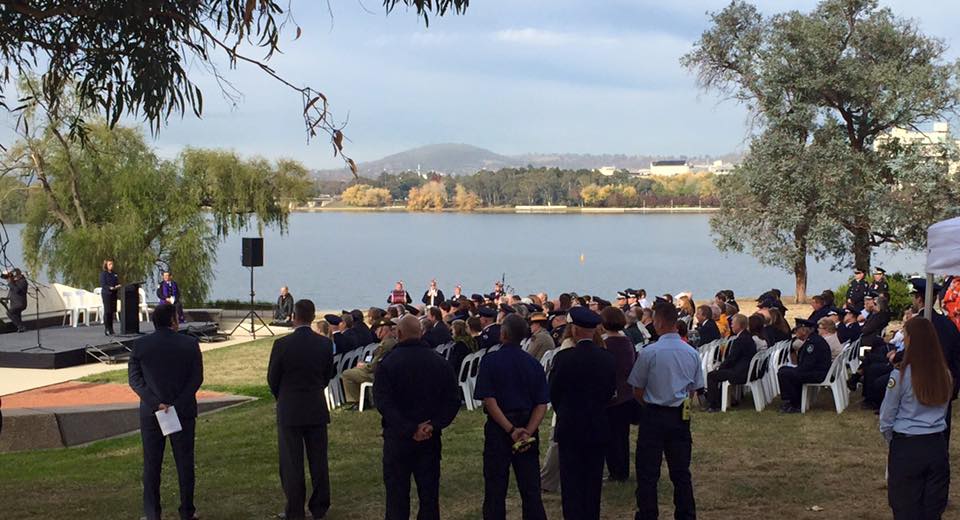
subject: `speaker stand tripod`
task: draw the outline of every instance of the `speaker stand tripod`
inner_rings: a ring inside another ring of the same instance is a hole
[[[238,329],[242,329],[246,331],[256,340],[257,331],[265,328],[271,337],[275,335],[256,310],[255,303],[254,276],[254,267],[250,265],[250,309],[230,333],[231,337]],[[245,323],[249,318],[249,329],[246,330]],[[261,325],[255,325],[258,320]]]
[[[40,290],[38,282],[34,282],[35,302],[35,311],[36,309],[35,323],[37,339],[37,344],[31,347],[21,349],[20,352],[27,352],[35,350],[43,352],[54,352],[54,349],[49,348],[42,345],[41,338],[40,313],[39,308]]]

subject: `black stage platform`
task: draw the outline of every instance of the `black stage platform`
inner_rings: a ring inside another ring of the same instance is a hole
[[[102,361],[103,353],[125,352],[124,346],[131,348],[135,339],[154,330],[152,323],[140,322],[141,335],[124,335],[104,336],[103,326],[53,327],[41,329],[40,339],[44,349],[34,348],[37,344],[36,330],[29,330],[23,333],[12,333],[0,334],[0,367],[56,369]],[[180,333],[216,330],[216,323],[206,323],[192,322],[181,325]]]

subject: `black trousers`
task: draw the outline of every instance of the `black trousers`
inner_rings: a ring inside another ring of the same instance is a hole
[[[729,369],[717,369],[707,373],[707,399],[709,407],[719,409],[722,403],[722,395],[720,391],[721,383],[725,381],[729,381],[733,384],[744,384],[744,378],[737,378],[737,374],[735,370]]]
[[[947,441],[942,433],[910,437],[905,437],[895,433],[889,445],[888,468],[888,501],[893,513],[895,520],[939,520],[947,505],[950,476]]]
[[[8,308],[6,313],[12,324],[16,327],[18,331],[25,328],[22,319],[22,313],[25,309],[26,305],[12,305]]]
[[[101,294],[103,306],[103,316],[104,328],[106,332],[114,333],[113,325],[116,309],[116,294],[112,293],[102,292]]]
[[[881,405],[884,398],[890,374],[894,368],[888,363],[874,363],[865,369],[862,382],[864,401],[878,410]]]
[[[630,428],[636,409],[636,402],[632,399],[623,403],[608,407],[606,411],[607,418],[610,429],[610,440],[606,447],[605,460],[610,479],[616,481],[625,481],[629,479],[630,469]]]
[[[293,426],[278,425],[278,438],[281,484],[287,500],[285,510],[286,517],[291,520],[304,519],[304,505],[306,498],[306,488],[304,470],[304,453],[306,453],[311,478],[312,490],[307,506],[315,518],[323,518],[330,506],[330,486],[328,464],[328,437],[326,425]]]
[[[522,519],[527,520],[547,520],[541,496],[540,484],[539,441],[522,453],[515,454],[512,448],[513,442],[511,436],[492,420],[488,418],[484,428],[483,472],[484,480],[483,520],[503,520],[507,518],[505,504],[511,465],[515,475],[522,505]],[[514,424],[525,425],[529,419],[529,414],[507,414],[507,418]]]
[[[562,440],[558,443],[561,486],[561,498],[563,517],[568,520],[596,520],[600,518],[604,459],[607,444],[585,444]]]
[[[144,514],[148,520],[158,520],[161,516],[160,489],[162,463],[167,439],[163,436],[156,418],[152,416],[140,418],[144,462],[143,471],[143,498]],[[180,418],[182,430],[169,436],[178,476],[180,496],[179,514],[182,519],[192,518],[196,510],[194,504],[195,474],[194,449],[196,418]]]
[[[436,520],[440,519],[439,504],[439,491],[441,452],[442,444],[437,431],[431,440],[420,442],[388,436],[384,437],[383,468],[383,475],[386,492],[386,520],[408,520],[410,516],[410,483],[411,475],[416,482],[419,505],[417,520]]]
[[[658,518],[657,487],[660,476],[662,460],[665,454],[670,478],[674,487],[673,499],[676,519],[696,519],[695,504],[690,467],[692,447],[692,440],[689,421],[683,420],[681,407],[673,408],[645,404],[642,409],[638,434],[636,458],[637,488],[636,495],[637,505],[636,520],[653,519]]]
[[[778,373],[778,377],[780,389],[781,399],[796,408],[800,408],[802,395],[802,388],[804,384],[819,383],[826,377],[826,373],[816,372],[799,372],[796,367],[781,367]]]

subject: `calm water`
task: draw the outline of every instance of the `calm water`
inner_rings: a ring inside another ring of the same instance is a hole
[[[466,294],[492,291],[493,282],[505,274],[507,284],[523,295],[544,290],[553,296],[567,290],[610,297],[625,287],[644,288],[651,294],[692,291],[695,297],[707,297],[724,288],[732,288],[739,295],[756,295],[775,286],[793,294],[794,282],[791,274],[759,264],[749,256],[719,253],[709,235],[708,215],[567,215],[360,213],[307,213],[291,215],[289,232],[282,236],[275,230],[265,231],[265,266],[255,270],[257,300],[274,300],[280,285],[288,285],[296,298],[312,298],[320,308],[349,308],[383,304],[395,281],[402,279],[417,302],[431,279],[436,276],[444,293],[451,294],[453,286],[460,282]],[[211,299],[248,299],[249,271],[240,266],[241,233],[227,238],[219,247]],[[848,274],[829,271],[830,262],[816,263],[810,260],[809,293],[841,284]],[[920,272],[923,267],[922,255],[880,253],[874,262],[890,271]],[[19,226],[7,226],[14,243],[11,257],[19,263]]]

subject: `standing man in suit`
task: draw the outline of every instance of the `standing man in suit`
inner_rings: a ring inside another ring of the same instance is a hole
[[[616,395],[616,372],[615,359],[611,353],[593,342],[596,327],[602,322],[600,316],[584,307],[572,307],[567,315],[576,346],[556,353],[550,381],[550,396],[557,415],[557,421],[554,437],[559,447],[562,510],[565,519],[598,520],[600,514],[604,460],[610,433],[605,408]]]
[[[145,517],[149,520],[158,520],[161,516],[160,491],[160,476],[166,441],[155,414],[158,410],[169,414],[172,407],[179,419],[183,430],[169,436],[178,475],[180,494],[180,519],[195,519],[194,490],[195,484],[194,445],[197,410],[196,394],[203,381],[202,356],[197,339],[177,333],[178,323],[174,307],[169,305],[158,306],[153,315],[156,331],[136,341],[128,365],[129,386],[140,396],[140,426],[144,457],[143,476],[143,501]]]
[[[26,332],[26,328],[23,323],[21,318],[23,310],[27,308],[27,300],[28,284],[20,269],[16,268],[10,271],[2,273],[1,278],[6,279],[9,287],[8,292],[7,315],[11,322],[16,328],[18,333]],[[39,315],[37,319],[39,322]]]
[[[287,500],[283,518],[290,520],[301,520],[305,518],[304,506],[305,498],[304,454],[305,450],[311,475],[312,493],[307,505],[315,519],[323,518],[330,506],[330,487],[328,467],[328,441],[327,426],[330,421],[324,391],[335,372],[332,341],[314,333],[310,327],[316,312],[312,301],[304,299],[295,302],[293,317],[294,332],[275,341],[272,349],[268,367],[267,382],[277,402],[277,417],[281,483]]]
[[[707,374],[707,398],[709,405],[707,412],[720,412],[722,396],[720,392],[721,382],[728,381],[732,384],[743,384],[747,381],[750,362],[756,353],[756,344],[747,330],[749,322],[747,317],[742,314],[735,314],[732,318],[732,330],[735,335],[729,347],[726,355],[720,366]]]
[[[386,490],[386,520],[408,520],[410,515],[410,477],[415,478],[419,502],[418,520],[438,520],[440,516],[439,499],[441,445],[441,431],[452,422],[461,407],[457,379],[450,364],[420,339],[421,327],[418,319],[409,313],[398,320],[398,344],[382,360],[375,373],[373,393],[376,406],[382,417],[383,441],[383,477]]]

